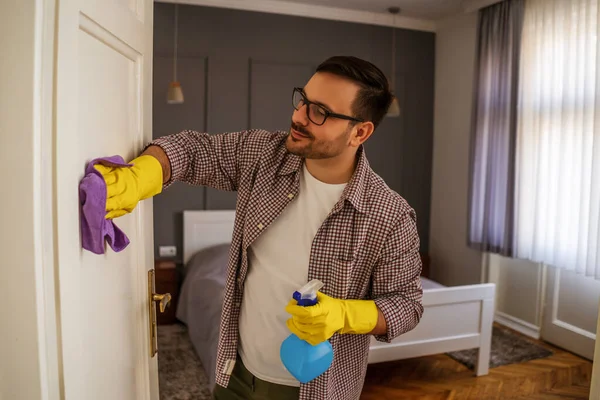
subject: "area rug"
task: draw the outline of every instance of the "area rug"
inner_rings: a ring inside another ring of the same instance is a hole
[[[540,346],[521,335],[515,333],[508,329],[500,327],[494,326],[492,334],[492,340],[490,360],[490,368],[511,364],[520,363],[536,359],[544,358],[553,355],[552,351]],[[446,353],[451,357],[471,369],[475,369],[478,353],[477,349],[466,350]]]
[[[160,400],[208,400],[212,398],[208,380],[201,363],[189,339],[186,327],[180,323],[171,325],[162,325],[158,327],[158,350],[159,388]]]

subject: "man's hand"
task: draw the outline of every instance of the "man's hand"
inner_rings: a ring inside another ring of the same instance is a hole
[[[330,297],[317,291],[317,304],[313,306],[298,306],[296,300],[291,300],[286,307],[286,311],[293,316],[288,320],[287,325],[292,333],[311,344],[315,345],[329,339],[334,333],[349,334],[370,334],[378,324],[379,312],[374,300],[341,300]]]
[[[155,157],[148,155],[143,155],[131,161],[132,167],[109,167],[98,164],[94,166],[102,175],[106,183],[107,188],[106,217],[108,219],[116,218],[133,211],[139,201],[153,196],[162,192],[163,174],[161,164]]]

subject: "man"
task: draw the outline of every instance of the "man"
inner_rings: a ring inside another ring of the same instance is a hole
[[[116,169],[100,167],[108,187],[107,218],[114,218],[131,211],[140,200],[156,195],[175,181],[238,192],[236,216],[221,324],[214,399],[334,399],[353,400],[359,398],[364,381],[371,335],[388,342],[417,325],[423,313],[421,299],[419,241],[413,209],[378,176],[369,167],[363,146],[385,115],[392,99],[387,80],[382,72],[371,63],[354,57],[336,56],[323,62],[306,85],[293,91],[293,113],[290,132],[269,132],[257,130],[216,135],[187,131],[154,140],[130,168]],[[280,344],[291,332],[313,344],[329,339],[334,350],[334,360],[327,372],[307,384],[300,384],[284,367],[279,357]],[[291,300],[292,293],[313,278],[324,282],[316,306],[303,308]]]

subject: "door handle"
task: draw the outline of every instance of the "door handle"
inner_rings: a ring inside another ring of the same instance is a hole
[[[149,323],[150,351],[150,356],[153,357],[157,354],[158,350],[157,329],[157,320],[155,303],[158,303],[161,314],[164,313],[166,309],[170,304],[172,297],[170,293],[160,294],[155,293],[155,270],[153,269],[148,271],[148,301]]]
[[[159,306],[161,314],[162,313],[164,313],[166,309],[170,304],[171,299],[171,295],[170,293],[160,294],[153,293],[152,298],[154,302],[159,302]]]

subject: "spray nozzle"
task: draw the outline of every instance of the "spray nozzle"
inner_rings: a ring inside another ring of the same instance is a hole
[[[297,301],[298,305],[303,306],[309,306],[317,304],[317,292],[325,285],[320,280],[314,279],[309,282],[293,294],[293,298]]]

